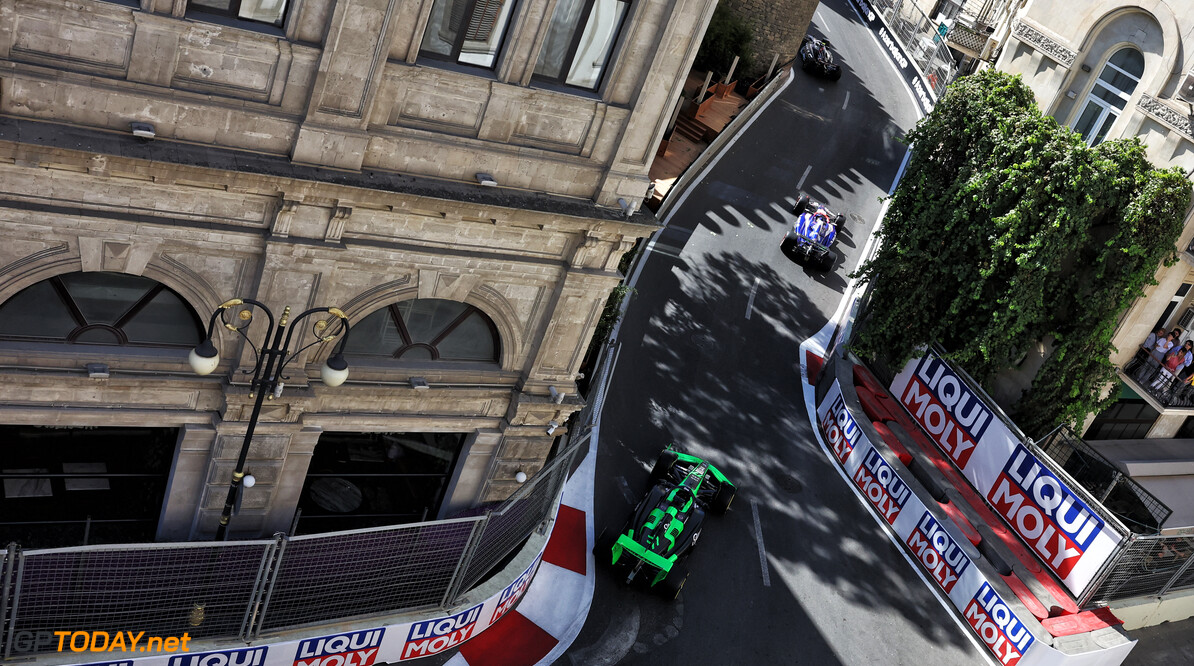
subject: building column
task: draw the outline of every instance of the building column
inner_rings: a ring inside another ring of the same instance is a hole
[[[1146,435],[1146,439],[1168,439],[1175,438],[1179,430],[1186,420],[1187,416],[1183,414],[1166,414],[1162,413],[1154,423]]]
[[[217,430],[212,426],[204,424],[184,424],[179,430],[179,439],[164,499],[156,537],[156,541],[184,541],[189,540],[203,492],[208,465]]]

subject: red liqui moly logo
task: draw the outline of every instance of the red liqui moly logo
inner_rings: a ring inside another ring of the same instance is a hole
[[[538,560],[536,560],[528,569],[503,590],[499,597],[497,606],[490,619],[490,624],[497,621],[516,605],[526,590],[533,576]]]
[[[959,468],[965,469],[976,445],[993,420],[993,414],[980,399],[945,362],[930,351],[920,360],[901,397],[904,406],[944,452],[952,458]]]
[[[819,422],[820,428],[828,444],[840,463],[845,463],[854,449],[861,435],[861,430],[847,409],[842,395],[839,393],[833,400],[830,406]]]
[[[979,590],[968,603],[964,611],[964,617],[979,637],[1000,662],[1006,666],[1014,666],[1027,651],[1035,639],[1032,634],[988,583],[984,582]]]
[[[479,604],[467,610],[445,618],[420,622],[413,624],[402,651],[401,660],[432,655],[458,645],[472,637],[483,604]]]
[[[265,658],[268,650],[267,646],[177,655],[171,656],[168,662],[169,666],[262,666],[265,662]]]
[[[293,666],[371,666],[375,662],[384,632],[384,628],[375,629],[302,640],[299,644]]]
[[[854,483],[861,489],[868,499],[880,512],[889,524],[893,524],[910,495],[910,489],[876,450],[872,447],[864,457],[862,463],[853,476]]]
[[[1018,445],[988,494],[987,500],[1009,524],[1036,552],[1047,565],[1063,579],[1068,576],[1104,525],[1104,521],[1096,514],[1073,492],[1022,445]]]
[[[946,593],[950,593],[959,578],[971,564],[967,555],[934,518],[930,512],[926,511],[917,526],[908,536],[906,542],[920,562]]]

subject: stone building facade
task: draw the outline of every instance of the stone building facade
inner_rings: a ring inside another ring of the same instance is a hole
[[[1186,3],[1175,0],[1096,0],[1078,5],[1062,0],[1033,0],[1013,23],[1011,35],[996,65],[1000,70],[1019,75],[1032,88],[1043,111],[1083,135],[1089,143],[1136,136],[1146,145],[1149,159],[1157,166],[1194,170],[1194,129],[1191,111],[1194,98],[1194,55],[1187,40],[1194,29],[1194,17]],[[1164,460],[1166,464],[1145,466],[1154,471],[1137,475],[1177,511],[1169,524],[1194,525],[1194,515],[1185,509],[1194,495],[1194,477],[1188,474],[1194,451],[1188,444],[1194,435],[1194,410],[1171,385],[1158,388],[1127,373],[1121,374],[1120,401],[1110,410],[1087,419],[1086,439],[1129,441],[1132,460]],[[1181,340],[1189,339],[1194,328],[1194,252],[1194,218],[1190,216],[1178,243],[1179,263],[1158,267],[1155,284],[1125,314],[1112,341],[1119,352],[1113,360],[1120,368],[1126,368],[1144,340],[1157,326],[1182,329]],[[1153,485],[1146,476],[1158,474]],[[1146,445],[1143,440],[1167,440]]]
[[[220,368],[207,378],[193,375],[186,358],[215,308],[231,297],[255,298],[280,316],[284,307],[339,306],[351,321],[349,381],[336,389],[321,384],[318,368],[341,340],[307,346],[287,367],[284,391],[265,405],[247,460],[256,485],[246,488],[229,534],[250,537],[298,527],[305,532],[443,517],[506,497],[542,466],[569,416],[584,405],[575,385],[586,348],[626,251],[657,227],[652,215],[636,211],[648,188],[648,168],[715,4],[713,0],[455,2],[451,0],[77,0],[0,0],[0,311],[8,313],[0,337],[0,474],[5,475],[0,540],[52,545],[124,539],[195,540],[213,535],[252,408],[247,379],[266,329],[259,310],[245,339],[217,327]],[[53,535],[28,525],[50,518],[66,521]],[[132,537],[120,525],[138,520],[148,525]]]

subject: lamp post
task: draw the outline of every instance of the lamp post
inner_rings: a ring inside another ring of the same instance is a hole
[[[348,367],[342,351],[348,339],[349,327],[346,315],[338,308],[322,307],[308,309],[289,321],[290,307],[286,306],[276,327],[273,314],[262,302],[247,298],[229,300],[219,306],[211,316],[205,340],[190,352],[189,361],[194,371],[200,375],[211,374],[219,364],[219,353],[212,340],[217,320],[221,321],[224,327],[242,336],[254,351],[255,363],[249,396],[255,400],[215,537],[217,541],[225,540],[229,521],[242,485],[251,486],[252,482],[245,484],[244,468],[252,439],[264,400],[280,397],[285,377],[282,373],[285,366],[302,352],[317,344],[329,342],[343,335],[336,351],[323,365],[320,374],[324,384],[331,387],[340,386],[348,377]],[[329,318],[318,319],[312,326],[314,341],[288,354],[295,327],[306,318],[320,313],[327,313],[338,319],[329,327]],[[258,308],[265,313],[269,325],[260,352],[244,332],[254,320],[250,307]],[[229,309],[242,305],[251,306],[239,310],[237,323],[229,322],[225,315]]]

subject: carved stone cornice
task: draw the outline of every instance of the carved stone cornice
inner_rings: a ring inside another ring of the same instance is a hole
[[[1142,94],[1137,106],[1146,114],[1181,134],[1187,140],[1194,141],[1194,128],[1191,124],[1190,116],[1147,94]]]
[[[1019,39],[1031,45],[1036,49],[1067,68],[1072,66],[1076,58],[1077,53],[1021,21],[1016,24],[1013,34]]]

